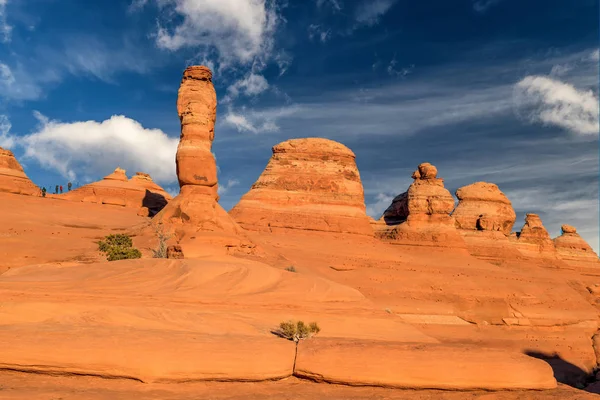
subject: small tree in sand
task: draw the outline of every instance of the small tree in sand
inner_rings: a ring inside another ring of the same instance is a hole
[[[141,258],[141,253],[138,249],[133,247],[133,243],[131,237],[125,234],[112,234],[105,237],[103,241],[98,242],[99,250],[107,255],[107,261],[113,261],[127,259],[132,259]]]
[[[320,329],[316,322],[313,322],[307,325],[303,321],[299,321],[295,323],[292,320],[287,322],[280,322],[279,328],[273,331],[274,334],[283,338],[293,341],[297,343],[301,340],[309,338],[315,335],[320,332]]]

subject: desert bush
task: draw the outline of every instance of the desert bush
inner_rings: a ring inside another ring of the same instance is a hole
[[[292,272],[297,272],[294,266],[291,266],[284,269],[287,271]]]
[[[168,240],[173,236],[165,232],[161,223],[155,226],[155,230],[159,243],[157,248],[152,250],[153,254],[153,258],[167,258],[167,248],[168,248],[167,244]]]
[[[99,250],[107,255],[107,261],[113,261],[127,259],[132,259],[141,258],[142,254],[139,250],[133,247],[133,243],[131,237],[125,234],[112,234],[105,237],[103,241],[98,242]]]
[[[281,322],[278,329],[272,332],[283,338],[296,342],[309,338],[315,335],[321,331],[317,323],[313,322],[307,325],[302,321],[298,321],[295,323],[292,321],[285,322]]]

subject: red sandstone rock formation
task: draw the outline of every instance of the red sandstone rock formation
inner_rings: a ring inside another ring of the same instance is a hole
[[[175,239],[189,258],[207,254],[207,244],[213,244],[220,248],[251,253],[256,251],[256,246],[245,237],[242,229],[217,202],[217,171],[216,162],[211,152],[216,116],[216,96],[212,81],[212,72],[205,66],[192,66],[185,69],[178,95],[177,108],[181,123],[181,135],[176,158],[180,192],[153,220],[153,224],[163,224],[175,234]]]
[[[162,209],[172,197],[166,192],[160,186],[153,182],[151,177],[147,174],[138,172],[134,177],[128,180],[125,169],[116,168],[114,172],[106,176],[103,180],[92,183],[58,196],[58,198],[64,198],[69,200],[114,205],[136,208],[140,209],[139,214],[143,216],[152,216]]]
[[[464,248],[465,244],[456,229],[454,218],[449,215],[454,208],[454,199],[448,190],[444,188],[443,179],[437,177],[437,169],[429,163],[422,163],[412,175],[414,182],[410,186],[407,192],[401,194],[395,198],[390,206],[383,214],[376,236],[387,241],[400,244],[421,245]]]
[[[555,246],[540,218],[537,214],[527,213],[525,219],[525,223],[521,231],[509,237],[512,241],[516,243],[520,252],[527,256],[531,257],[558,258]]]
[[[509,199],[500,190],[497,185],[491,183],[481,182],[477,182],[460,188],[456,191],[456,195],[459,200],[458,205],[452,214],[456,221],[457,228],[468,230],[499,231],[508,236],[511,232],[513,226],[516,219],[516,214]]]
[[[575,227],[568,225],[561,225],[562,234],[553,240],[555,246],[559,255],[563,260],[570,261],[581,261],[599,263],[598,256],[589,245],[577,232]]]
[[[363,187],[355,161],[355,154],[344,145],[327,139],[317,138],[290,139],[273,147],[273,155],[264,171],[251,189],[229,213],[245,229],[271,232],[281,229],[292,229],[368,235],[373,236],[373,230],[365,210]]]
[[[4,149],[0,146],[0,192],[5,192],[17,194],[37,196],[41,194],[40,188],[35,185],[26,175],[22,167],[16,159],[11,151]]]

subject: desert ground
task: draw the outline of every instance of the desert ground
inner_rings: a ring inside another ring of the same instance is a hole
[[[216,98],[207,67],[189,67],[184,73],[177,106],[182,123],[182,135],[176,161],[181,193],[172,199],[143,173],[129,179],[120,168],[103,180],[62,195],[42,196],[9,151],[0,156],[0,276],[0,399],[209,399],[273,398],[296,399],[595,399],[598,340],[600,265],[597,256],[566,220],[561,237],[551,239],[537,214],[528,214],[522,229],[514,234],[515,216],[509,201],[495,184],[481,183],[457,190],[458,206],[433,165],[424,162],[412,173],[414,183],[396,198],[379,221],[366,216],[361,180],[351,150],[336,142],[317,138],[290,140],[274,147],[271,161],[247,195],[228,213],[218,205],[216,164],[209,148],[215,135]],[[112,234],[129,235],[142,257],[109,262],[97,243]],[[320,332],[297,342],[274,335],[281,321],[317,322]],[[162,257],[153,252],[162,244],[169,247]]]

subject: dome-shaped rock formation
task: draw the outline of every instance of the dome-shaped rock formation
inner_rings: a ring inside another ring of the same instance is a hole
[[[509,199],[500,190],[497,185],[491,183],[481,182],[477,182],[460,188],[456,191],[456,195],[459,201],[458,205],[452,214],[456,221],[457,228],[468,230],[499,231],[508,237],[516,220],[516,214]]]
[[[17,194],[37,196],[41,194],[40,188],[35,185],[28,177],[25,173],[22,167],[16,159],[11,151],[0,147],[0,192],[5,192]]]
[[[178,95],[177,108],[181,124],[181,135],[176,157],[177,173],[181,191],[153,220],[153,224],[164,225],[175,234],[175,238],[188,258],[206,254],[208,244],[213,244],[222,249],[235,252],[240,250],[245,253],[254,253],[257,247],[245,237],[243,230],[218,203],[217,184],[217,165],[211,150],[214,135],[217,101],[212,81],[212,74],[209,68],[202,66],[190,66],[184,72]]]
[[[577,232],[575,227],[568,225],[561,225],[562,234],[553,240],[559,256],[564,260],[569,261],[581,261],[599,263],[598,256],[591,247]]]
[[[337,142],[321,138],[291,139],[272,147],[273,154],[266,168],[250,190],[229,213],[245,230],[272,231],[279,229],[293,229],[368,235],[373,236],[373,230],[365,210],[363,187],[355,161],[355,155],[349,148]]]
[[[163,208],[172,197],[166,192],[160,186],[153,182],[151,177],[147,174],[139,173],[129,180],[124,169],[116,168],[114,172],[108,175],[100,181],[89,184],[56,197],[76,201],[97,203],[144,209],[143,215],[148,216],[153,216]]]
[[[408,191],[397,196],[382,216],[376,236],[392,243],[464,248],[465,244],[455,227],[454,218],[449,215],[453,211],[455,204],[452,195],[444,186],[443,179],[437,177],[437,168],[429,163],[421,163],[411,177],[415,180],[410,186]]]

